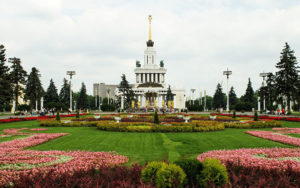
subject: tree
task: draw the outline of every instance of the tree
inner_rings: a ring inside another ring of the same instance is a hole
[[[134,93],[131,86],[130,87],[128,80],[127,82],[126,77],[124,73],[121,77],[122,80],[121,81],[118,88],[119,90],[119,91],[124,98],[124,107],[125,109],[129,108],[132,100],[134,100]],[[118,101],[120,102],[121,100],[119,99]]]
[[[30,110],[32,110],[33,106],[33,105],[37,105],[36,102],[40,101],[41,98],[44,92],[39,76],[39,70],[34,67],[33,66],[31,73],[30,73],[26,82],[25,94],[25,98],[30,100]]]
[[[238,100],[235,92],[233,87],[231,87],[229,94],[230,109],[234,109],[234,106],[237,104]]]
[[[225,93],[223,93],[221,84],[219,83],[218,82],[217,87],[215,93],[213,97],[213,107],[216,109],[221,108],[225,108],[226,104],[226,97]]]
[[[252,87],[252,84],[250,79],[249,77],[247,88],[244,96],[243,97],[243,102],[251,104],[252,107],[254,107],[255,101],[254,95],[254,91]]]
[[[45,107],[48,108],[58,108],[60,106],[59,103],[59,97],[57,93],[57,89],[52,79],[50,81],[49,88],[48,86],[44,99],[45,97]]]
[[[63,82],[63,84],[60,91],[59,98],[60,103],[62,104],[64,109],[68,109],[70,105],[70,85],[66,79],[64,77]]]
[[[173,101],[174,97],[170,87],[170,85],[169,85],[166,96],[166,99],[167,105],[169,101]]]
[[[4,46],[2,45],[0,45],[0,92],[0,110],[8,110],[10,106],[10,103],[13,97],[12,92],[13,91],[10,74],[9,73],[9,67],[5,65],[6,59],[5,51],[6,51]]]
[[[280,97],[280,101],[283,105],[283,99],[285,96],[287,103],[288,109],[290,109],[290,101],[294,100],[297,96],[297,84],[299,76],[298,74],[299,70],[298,71],[297,61],[293,50],[291,50],[289,45],[287,44],[289,43],[285,43],[285,46],[281,53],[280,61],[276,64],[276,68],[279,69],[276,73],[276,88]]]
[[[26,83],[26,78],[27,74],[26,72],[21,65],[21,61],[19,58],[13,57],[15,58],[9,58],[9,62],[12,64],[11,67],[10,78],[11,76],[13,87],[13,94],[15,102],[15,110],[19,109],[18,108],[18,100],[19,96],[21,96],[24,90],[24,86]]]
[[[77,103],[78,105],[78,109],[84,109],[88,108],[88,97],[86,91],[86,87],[84,83],[82,83],[82,87],[81,87]]]

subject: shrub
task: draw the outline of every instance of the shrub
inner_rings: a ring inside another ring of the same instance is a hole
[[[267,128],[278,127],[282,127],[282,123],[277,121],[252,121],[254,122],[250,122],[242,124],[243,123],[237,122],[232,122],[224,123],[226,129],[227,128],[248,128],[246,129],[251,128]]]
[[[57,111],[56,118],[57,121],[60,121],[60,115],[59,111]]]
[[[198,177],[200,174],[203,168],[203,166],[201,162],[200,162],[196,159],[180,159],[176,161],[173,163],[181,167],[187,176],[188,182],[189,185],[193,185],[195,186],[197,185],[197,181]]]
[[[76,112],[76,118],[80,118],[80,115],[78,109]]]
[[[154,122],[155,124],[159,124],[159,118],[157,112],[158,111],[155,111],[154,118]]]
[[[234,109],[232,118],[234,118],[235,120],[236,116],[236,111]]]
[[[183,187],[183,185],[185,181],[186,175],[182,169],[178,166],[174,164],[170,164],[168,165],[164,165],[157,171],[156,176],[156,186],[159,187],[163,188],[174,187]]]
[[[159,162],[153,161],[155,162],[151,162],[142,170],[141,177],[142,181],[145,183],[150,183],[151,185],[155,185],[155,182],[158,170],[164,166],[168,165],[167,164],[163,162]]]
[[[256,110],[255,109],[254,117],[254,121],[258,121],[259,117],[258,119],[258,114]]]
[[[212,185],[217,186],[223,186],[229,182],[228,175],[226,168],[218,159],[206,158],[203,162],[202,160],[203,168],[203,169],[200,174],[200,183],[205,187],[211,187]]]

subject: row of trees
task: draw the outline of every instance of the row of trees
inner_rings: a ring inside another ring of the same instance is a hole
[[[235,92],[234,87],[231,87],[229,94],[230,110],[234,109],[238,111],[248,111],[254,108],[258,108],[258,98],[260,98],[260,109],[263,109],[263,102],[265,98],[266,104],[266,109],[271,110],[276,110],[279,104],[290,109],[291,101],[294,105],[294,110],[300,110],[300,89],[299,68],[294,52],[286,42],[284,48],[281,53],[280,60],[275,66],[278,71],[274,73],[269,73],[266,78],[266,84],[262,85],[258,90],[254,92],[250,78],[249,78],[245,94],[238,98]],[[223,91],[221,84],[217,84],[216,90],[213,96],[212,101],[212,105],[210,106],[210,101],[206,103],[206,109],[210,110],[224,108],[222,109],[226,109],[227,99],[226,95]],[[204,105],[199,103],[200,99],[198,99],[193,102],[191,101],[187,101],[187,105],[188,109],[193,110],[203,110]],[[210,100],[211,96],[206,96],[206,99]]]
[[[16,57],[12,58],[6,59],[6,50],[4,45],[0,45],[0,110],[6,111],[10,110],[14,100],[15,102],[15,110],[31,110],[38,106],[39,110],[41,106],[41,98],[44,97],[44,107],[48,109],[52,108],[61,109],[67,110],[70,105],[70,85],[66,79],[64,78],[62,86],[59,95],[57,89],[52,79],[51,78],[49,86],[45,92],[40,79],[41,75],[38,69],[34,66],[29,74],[23,69],[21,59]],[[76,104],[78,109],[95,108],[95,97],[88,95],[87,96],[86,87],[83,82],[80,91],[81,92],[73,93]],[[19,99],[21,98],[29,102],[25,105],[19,105]],[[11,64],[10,68],[7,64],[7,62]]]

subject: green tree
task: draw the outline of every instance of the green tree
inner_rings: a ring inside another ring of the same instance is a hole
[[[11,76],[13,87],[13,93],[14,99],[16,103],[15,110],[18,110],[18,100],[19,96],[21,96],[24,90],[24,86],[26,83],[26,78],[27,74],[26,72],[21,65],[21,61],[19,58],[13,57],[15,58],[9,58],[9,62],[12,64],[11,67],[10,78]]]
[[[278,93],[281,97],[280,100],[281,104],[283,101],[283,97],[286,97],[288,109],[290,109],[290,101],[294,100],[297,96],[297,84],[299,76],[298,74],[299,70],[298,71],[297,61],[293,50],[291,50],[289,45],[287,44],[289,43],[285,43],[285,46],[281,53],[280,61],[276,64],[276,68],[279,70],[276,72],[276,88],[278,92]]]
[[[92,110],[96,109],[96,96],[88,95],[88,104],[89,108],[94,109]],[[98,97],[97,99],[97,104],[98,102]]]
[[[130,107],[132,99],[133,101],[134,99],[134,93],[131,86],[130,87],[128,80],[127,82],[126,77],[124,73],[121,77],[121,81],[118,88],[120,93],[121,93],[122,96],[124,96],[124,108],[126,109]],[[119,104],[121,101],[120,96],[119,98]]]
[[[63,84],[60,91],[59,98],[60,103],[64,106],[63,107],[65,110],[69,108],[70,104],[70,85],[66,79],[64,77],[63,82]]]
[[[225,93],[223,93],[221,84],[219,83],[218,82],[217,87],[215,93],[213,97],[213,107],[216,109],[221,108],[225,108],[226,106],[226,97]]]
[[[34,67],[33,66],[31,73],[30,73],[26,82],[25,93],[25,98],[30,100],[30,109],[31,111],[34,107],[34,105],[37,105],[41,98],[44,92],[39,76],[39,70]]]
[[[229,94],[230,109],[234,109],[234,106],[237,104],[238,100],[238,99],[234,90],[234,87],[231,87]]]
[[[81,87],[77,103],[78,105],[78,109],[84,109],[88,108],[88,97],[86,91],[86,87],[84,83],[82,83],[82,87]]]
[[[267,85],[265,90],[266,104],[267,109],[274,110],[276,109],[273,104],[274,102],[275,101],[276,101],[278,94],[277,95],[276,84],[275,75],[272,73],[271,73],[267,76],[266,83]]]
[[[48,108],[56,108],[60,107],[59,102],[59,97],[57,93],[57,89],[52,79],[50,81],[49,87],[48,87],[46,92],[45,95],[44,99],[45,107]]]
[[[171,90],[170,85],[169,85],[166,96],[166,103],[168,104],[169,101],[173,101],[174,97],[174,96]]]
[[[10,106],[10,103],[13,97],[11,78],[9,72],[9,67],[5,65],[6,60],[5,47],[2,45],[0,45],[0,92],[0,110],[8,110]]]
[[[251,104],[252,107],[254,107],[255,103],[254,91],[252,87],[252,84],[250,79],[249,77],[247,88],[244,96],[243,97],[243,102]]]

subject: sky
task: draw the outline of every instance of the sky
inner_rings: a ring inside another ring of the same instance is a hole
[[[157,60],[163,60],[167,69],[166,82],[173,87],[186,89],[186,94],[190,96],[190,89],[196,89],[195,97],[199,96],[199,92],[205,90],[208,95],[213,95],[217,84],[221,83],[225,93],[226,89],[226,78],[222,72],[228,68],[233,73],[229,79],[229,85],[234,87],[238,96],[244,95],[250,77],[254,90],[258,89],[262,83],[261,72],[276,72],[275,64],[280,60],[280,54],[286,41],[290,44],[299,62],[300,56],[300,0],[157,0],[151,1],[129,0],[0,0],[0,44],[6,45],[7,57],[17,57],[21,59],[24,69],[29,73],[32,67],[36,67],[40,70],[42,83],[46,91],[52,77],[59,90],[63,82],[63,78],[67,78],[66,71],[76,71],[73,81],[74,91],[79,91],[82,81],[86,84],[88,93],[93,94],[93,83],[119,84],[121,75],[125,74],[130,84],[135,82],[134,68],[136,60],[142,61],[148,38],[148,15],[152,14],[152,38],[157,54]]]

